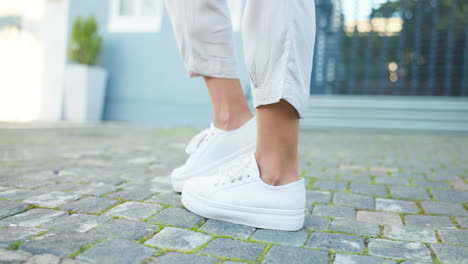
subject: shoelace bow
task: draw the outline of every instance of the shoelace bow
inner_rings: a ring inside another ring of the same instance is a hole
[[[211,137],[215,133],[213,129],[209,128],[207,128],[199,133],[195,136],[192,139],[188,144],[185,149],[185,152],[190,155],[194,153],[201,145],[202,142],[207,140],[210,135]]]
[[[250,162],[249,155],[244,155],[233,161],[232,163],[220,168],[218,172],[221,176],[214,184],[215,186],[222,185],[230,182],[231,183],[242,180],[244,176],[246,177],[250,177],[252,173],[251,170],[251,166]]]

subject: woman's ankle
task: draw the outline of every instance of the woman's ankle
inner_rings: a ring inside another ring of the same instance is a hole
[[[248,111],[244,111],[241,113],[235,112],[237,113],[230,113],[226,112],[215,115],[214,123],[215,127],[225,131],[229,131],[237,129],[241,127],[250,120],[252,119],[253,115],[250,111],[249,109]]]
[[[282,159],[278,162],[278,158],[266,157],[258,156],[256,152],[256,158],[260,173],[260,177],[266,184],[274,186],[278,186],[283,185],[297,181],[299,179],[297,165],[297,160],[293,158],[289,159]]]

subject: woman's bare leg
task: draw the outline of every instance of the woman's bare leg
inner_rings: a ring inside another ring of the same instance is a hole
[[[285,100],[281,100],[277,103],[257,107],[257,140],[256,157],[260,171],[261,178],[268,184],[273,185],[283,185],[298,180],[298,155],[297,151],[299,118],[296,109]]]

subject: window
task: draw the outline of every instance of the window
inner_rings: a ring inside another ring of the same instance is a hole
[[[143,32],[159,32],[161,28],[162,18],[163,0],[111,0],[111,11],[109,25],[109,32],[116,33]]]

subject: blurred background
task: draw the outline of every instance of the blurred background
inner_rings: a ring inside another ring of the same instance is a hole
[[[171,25],[161,0],[0,0],[0,121],[29,121],[33,120],[54,121],[112,121],[169,125],[206,126],[212,119],[208,94],[201,78],[190,79],[183,67],[176,45]],[[302,123],[303,128],[402,130],[419,130],[468,132],[468,1],[457,0],[315,0],[317,11],[317,36],[314,56],[309,109]],[[242,83],[247,97],[251,98],[249,79],[243,64],[240,25],[244,0],[229,0]],[[91,60],[83,59],[84,55],[91,54]],[[87,20],[77,25],[79,17]]]

